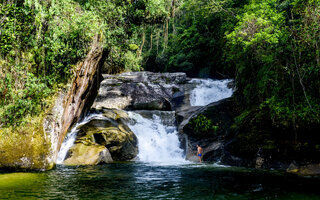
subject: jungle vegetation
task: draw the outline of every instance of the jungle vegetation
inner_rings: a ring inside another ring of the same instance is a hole
[[[248,117],[254,118],[262,114],[272,121],[273,125],[291,130],[296,141],[299,137],[299,129],[320,126],[320,0],[107,0],[3,0],[0,7],[0,127],[18,126],[26,122],[27,116],[37,115],[48,106],[47,99],[66,84],[72,77],[77,63],[85,57],[95,35],[102,35],[104,46],[110,52],[103,71],[110,73],[145,70],[160,72],[182,71],[193,77],[235,78],[236,83],[235,98],[241,113],[237,119],[240,123]]]

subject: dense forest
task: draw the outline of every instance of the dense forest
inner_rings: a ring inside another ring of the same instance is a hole
[[[84,59],[95,36],[100,36],[109,54],[103,69],[105,73],[119,73],[125,71],[136,71],[145,70],[157,72],[185,72],[191,77],[234,78],[236,83],[235,97],[239,114],[236,120],[238,126],[248,123],[260,126],[262,121],[267,121],[278,130],[286,130],[297,148],[302,148],[305,143],[319,137],[316,133],[320,123],[320,0],[125,0],[6,0],[2,0],[0,6],[0,126],[4,132],[23,126],[50,107],[50,102],[59,89],[63,88],[74,75],[76,64]],[[317,142],[311,147],[319,151],[320,147]]]

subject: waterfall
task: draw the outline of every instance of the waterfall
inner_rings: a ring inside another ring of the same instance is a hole
[[[147,118],[137,113],[133,112],[128,112],[131,122],[129,125],[130,129],[134,132],[138,139],[138,146],[139,150],[138,159],[143,162],[162,163],[173,164],[186,163],[183,153],[183,150],[179,147],[180,143],[178,138],[176,125],[174,127],[175,117],[174,112],[164,112],[166,111],[159,112],[153,113],[151,118]],[[165,114],[162,119],[161,113]],[[169,121],[172,124],[168,124]]]
[[[77,134],[79,130],[78,128],[84,124],[95,118],[105,118],[103,115],[99,114],[91,114],[87,116],[83,119],[83,120],[77,123],[67,135],[62,144],[60,150],[58,154],[57,161],[56,163],[59,164],[63,164],[63,160],[64,161],[68,151],[73,146],[76,139]]]
[[[139,151],[138,156],[138,160],[149,163],[173,164],[186,163],[184,152],[181,148],[175,121],[175,111],[138,111],[134,112],[132,111],[128,113],[130,121],[128,125],[130,129],[134,132],[138,139],[138,147]],[[192,79],[189,83],[194,84],[195,88],[190,93],[190,102],[191,106],[204,106],[228,97],[232,96],[233,90],[227,86],[232,80],[228,79],[224,80],[198,79]],[[102,119],[107,119],[101,114],[91,114],[82,121],[76,124],[69,134],[67,135],[58,154],[57,164],[61,164],[64,161],[68,151],[73,145],[80,127],[84,124],[95,118]]]
[[[62,164],[66,156],[68,151],[72,146],[74,143],[76,139],[77,131],[77,127],[78,126],[74,127],[64,140],[60,149],[59,154],[58,152],[57,164]]]
[[[221,80],[203,79],[193,79],[189,82],[197,84],[196,88],[192,90],[190,97],[190,102],[191,106],[204,106],[209,104],[213,102],[216,102],[225,98],[231,97],[233,92],[232,88],[228,88],[228,84],[233,80],[229,79]]]

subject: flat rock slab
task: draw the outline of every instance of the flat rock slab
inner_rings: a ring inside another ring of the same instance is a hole
[[[187,78],[185,73],[163,73],[141,72],[131,72],[118,75],[103,75],[104,79],[101,83],[98,95],[92,107],[94,109],[101,109],[105,108],[110,109],[141,110],[172,110],[172,105],[171,101],[176,93],[183,91],[183,86],[186,82]]]

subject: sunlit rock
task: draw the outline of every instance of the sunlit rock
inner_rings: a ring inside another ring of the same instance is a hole
[[[95,165],[101,163],[108,163],[113,162],[113,160],[110,153],[106,147],[102,145],[86,145],[81,143],[77,143],[79,144],[76,144],[70,149],[66,159],[64,162],[65,165]]]
[[[94,119],[91,120],[87,123],[79,127],[79,131],[77,136],[76,143],[81,143],[90,146],[101,145],[106,147],[110,151],[111,155],[114,160],[130,160],[137,156],[138,151],[137,144],[137,139],[135,135],[125,123],[128,118],[127,114],[123,111],[117,110],[104,110],[103,112],[104,118]]]

